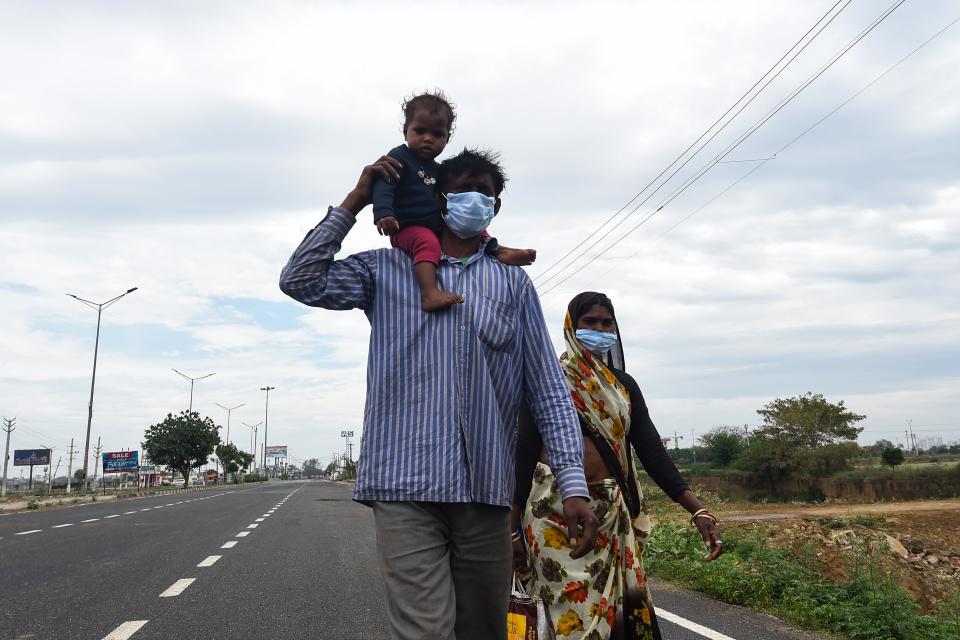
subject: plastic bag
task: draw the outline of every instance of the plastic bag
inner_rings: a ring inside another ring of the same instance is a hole
[[[529,596],[514,575],[513,585],[507,617],[507,640],[556,640],[556,636],[546,608],[541,598],[534,596]]]

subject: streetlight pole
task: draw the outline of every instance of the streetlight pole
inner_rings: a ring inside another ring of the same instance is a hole
[[[246,426],[251,430],[251,446],[250,451],[254,457],[254,471],[256,468],[256,464],[255,460],[256,456],[256,437],[258,428],[263,422],[261,421],[255,425],[251,425],[246,423],[242,423]]]
[[[171,369],[176,373],[182,377],[190,382],[190,400],[188,412],[192,412],[192,408],[193,390],[195,382],[215,375],[215,372],[203,376],[192,378],[175,369]]]
[[[266,443],[268,440],[268,419],[269,397],[269,392],[275,389],[275,387],[269,386],[266,386],[259,389],[266,392],[265,415],[264,425],[265,427],[264,450],[263,457],[263,466],[266,470]]]
[[[214,403],[218,406],[227,411],[228,418],[227,427],[227,444],[230,444],[230,417],[232,410],[245,406],[245,403],[242,403],[233,407],[227,407],[219,403]]]
[[[138,286],[129,289],[125,292],[103,303],[96,303],[79,297],[73,294],[66,294],[98,312],[97,321],[97,325],[90,395],[88,407],[88,418],[85,441],[83,474],[84,476],[84,489],[88,489],[88,472],[89,450],[92,420],[92,412],[95,382],[100,330],[102,311],[123,297],[137,290]]]

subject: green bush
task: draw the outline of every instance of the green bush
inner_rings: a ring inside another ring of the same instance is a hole
[[[27,504],[27,509],[33,510],[40,509],[41,505],[40,501],[35,498],[31,498]]]
[[[246,474],[243,478],[243,483],[259,482],[263,482],[268,480],[267,476],[260,474]]]
[[[850,578],[844,583],[830,583],[821,577],[812,559],[813,549],[808,549],[795,558],[789,551],[771,547],[761,533],[732,529],[724,532],[725,554],[712,563],[704,563],[705,549],[697,533],[688,527],[661,523],[654,530],[644,552],[649,574],[701,591],[721,601],[752,606],[772,613],[794,624],[816,630],[832,632],[850,640],[956,640],[960,621],[960,601],[956,604],[957,612],[953,617],[945,606],[943,616],[936,617],[919,613],[909,594],[897,586],[892,577],[884,573],[868,548],[854,554],[855,564]]]

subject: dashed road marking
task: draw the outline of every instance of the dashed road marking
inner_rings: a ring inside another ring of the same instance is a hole
[[[137,621],[128,621],[123,623],[102,639],[103,640],[127,640],[142,627],[147,624],[148,620],[139,620]]]
[[[113,514],[105,517],[104,519],[107,519],[120,517],[120,514]]]
[[[195,581],[195,578],[190,578],[186,579],[182,579],[178,580],[165,591],[161,593],[159,597],[174,597],[179,595]]]
[[[56,525],[51,528],[62,528],[66,527],[73,526],[73,523],[66,523],[64,524]]]
[[[22,532],[19,532],[13,535],[26,535],[38,532],[39,532],[43,531],[38,529],[36,530],[30,530]]]
[[[216,563],[223,556],[215,555],[211,555],[206,558],[200,563],[197,566],[198,568],[209,567]]]
[[[94,522],[100,520],[100,518],[90,518],[92,519],[82,520],[81,523],[85,523]]]
[[[261,522],[265,521],[265,519],[264,517],[260,517],[255,519],[255,522]]]
[[[221,546],[221,549],[230,549],[237,545],[238,541],[233,540],[235,541],[229,541],[225,543],[225,544]]]
[[[151,509],[149,508],[144,508],[140,510],[141,512],[145,511],[149,511]]]
[[[136,514],[136,510],[134,510],[132,511],[124,512],[124,515]]]
[[[273,514],[269,512],[262,515],[263,518],[269,517]]]
[[[260,525],[256,523],[252,523],[247,526],[248,529],[254,529],[258,527]]]
[[[244,531],[237,534],[236,537],[244,537],[248,536],[250,532],[248,531]]]
[[[174,506],[174,503],[169,503],[164,506],[170,507],[168,506]]]
[[[691,621],[663,609],[657,608],[656,613],[657,616],[700,635],[711,640],[735,640],[735,639],[714,630]]]

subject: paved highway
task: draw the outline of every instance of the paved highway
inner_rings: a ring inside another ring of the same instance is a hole
[[[80,506],[0,516],[0,639],[38,640],[70,638],[100,640],[191,638],[206,640],[262,638],[341,640],[389,640],[383,613],[384,597],[374,552],[374,535],[370,510],[350,500],[348,485],[316,482],[285,482]],[[789,629],[772,618],[712,601],[693,593],[654,583],[654,597],[662,615],[665,640],[820,640],[818,636]]]

